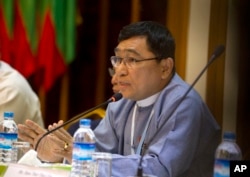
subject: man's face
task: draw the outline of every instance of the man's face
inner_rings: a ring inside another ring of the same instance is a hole
[[[163,72],[166,62],[162,60],[162,61],[158,62],[157,60],[148,60],[140,62],[134,62],[134,65],[130,66],[126,65],[123,59],[123,62],[115,68],[116,74],[116,79],[119,86],[119,89],[122,94],[124,98],[135,100],[141,100],[146,98],[158,92],[163,89],[167,82],[166,76],[166,72]],[[138,37],[133,37],[123,41],[121,41],[115,49],[115,56],[122,58],[133,58],[137,60],[141,60],[145,59],[158,57],[153,54],[153,53],[149,51],[146,42],[146,38],[141,36],[136,36]]]

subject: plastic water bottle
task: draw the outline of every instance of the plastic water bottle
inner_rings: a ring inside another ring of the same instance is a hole
[[[231,132],[224,132],[223,136],[223,140],[219,145],[216,150],[215,156],[214,173],[214,177],[229,177],[230,175],[230,161],[237,160],[241,160],[242,158],[242,156],[241,151],[239,147],[236,143],[236,137],[235,133]]]
[[[18,129],[16,124],[14,120],[14,113],[12,112],[4,112],[4,120],[0,122],[0,162],[7,163],[12,163],[16,162],[16,158],[12,145],[13,142],[17,141],[17,135]]]
[[[81,119],[80,122],[80,126],[76,132],[75,132],[73,137],[74,141],[73,145],[72,164],[70,175],[70,177],[88,177],[92,176],[93,170],[93,166],[92,153],[96,151],[95,150],[96,144],[95,146],[96,139],[95,141],[95,136],[91,128],[90,129],[91,120],[87,119]]]

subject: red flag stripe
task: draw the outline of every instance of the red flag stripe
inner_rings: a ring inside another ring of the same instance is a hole
[[[44,88],[45,90],[49,90],[53,84],[56,79],[66,71],[66,66],[63,59],[62,55],[60,54],[59,50],[56,45],[56,40],[55,29],[50,15],[48,11],[45,16],[45,18],[42,33],[40,37],[40,39],[38,49],[38,57],[39,67],[43,68],[44,75],[43,82]]]
[[[3,13],[3,9],[2,8],[4,7],[0,7],[0,59],[5,61],[9,63],[11,63],[11,38],[8,34],[5,22]]]
[[[14,30],[13,49],[14,53],[13,51],[14,63],[14,67],[19,71],[27,78],[31,76],[34,72],[36,70],[35,57],[32,53],[31,49],[30,44],[27,37],[27,31],[25,28],[20,11],[20,10],[17,4],[15,4],[15,19]]]

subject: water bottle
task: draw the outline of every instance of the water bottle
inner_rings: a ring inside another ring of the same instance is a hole
[[[242,158],[242,156],[241,151],[239,147],[236,143],[236,137],[235,133],[231,132],[224,132],[223,136],[223,140],[219,145],[216,150],[215,155],[214,173],[214,177],[229,177],[230,175],[230,161],[237,160],[241,160]]]
[[[16,124],[14,120],[14,113],[12,112],[4,112],[4,120],[0,122],[0,162],[7,163],[12,163],[16,162],[16,159],[13,147],[12,148],[12,143],[17,141],[17,137],[18,129]]]
[[[95,152],[95,146],[96,148],[95,141],[95,136],[91,128],[90,129],[91,120],[87,119],[81,119],[79,124],[80,126],[74,134],[73,139],[74,139],[73,146],[72,161],[72,165],[70,175],[70,177],[88,177],[92,176],[93,170],[93,166],[92,153]]]

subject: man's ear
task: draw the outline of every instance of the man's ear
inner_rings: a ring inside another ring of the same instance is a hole
[[[170,58],[165,58],[161,60],[161,65],[162,79],[165,79],[169,77],[170,76],[171,76],[174,66],[174,61],[173,59],[169,57]]]

